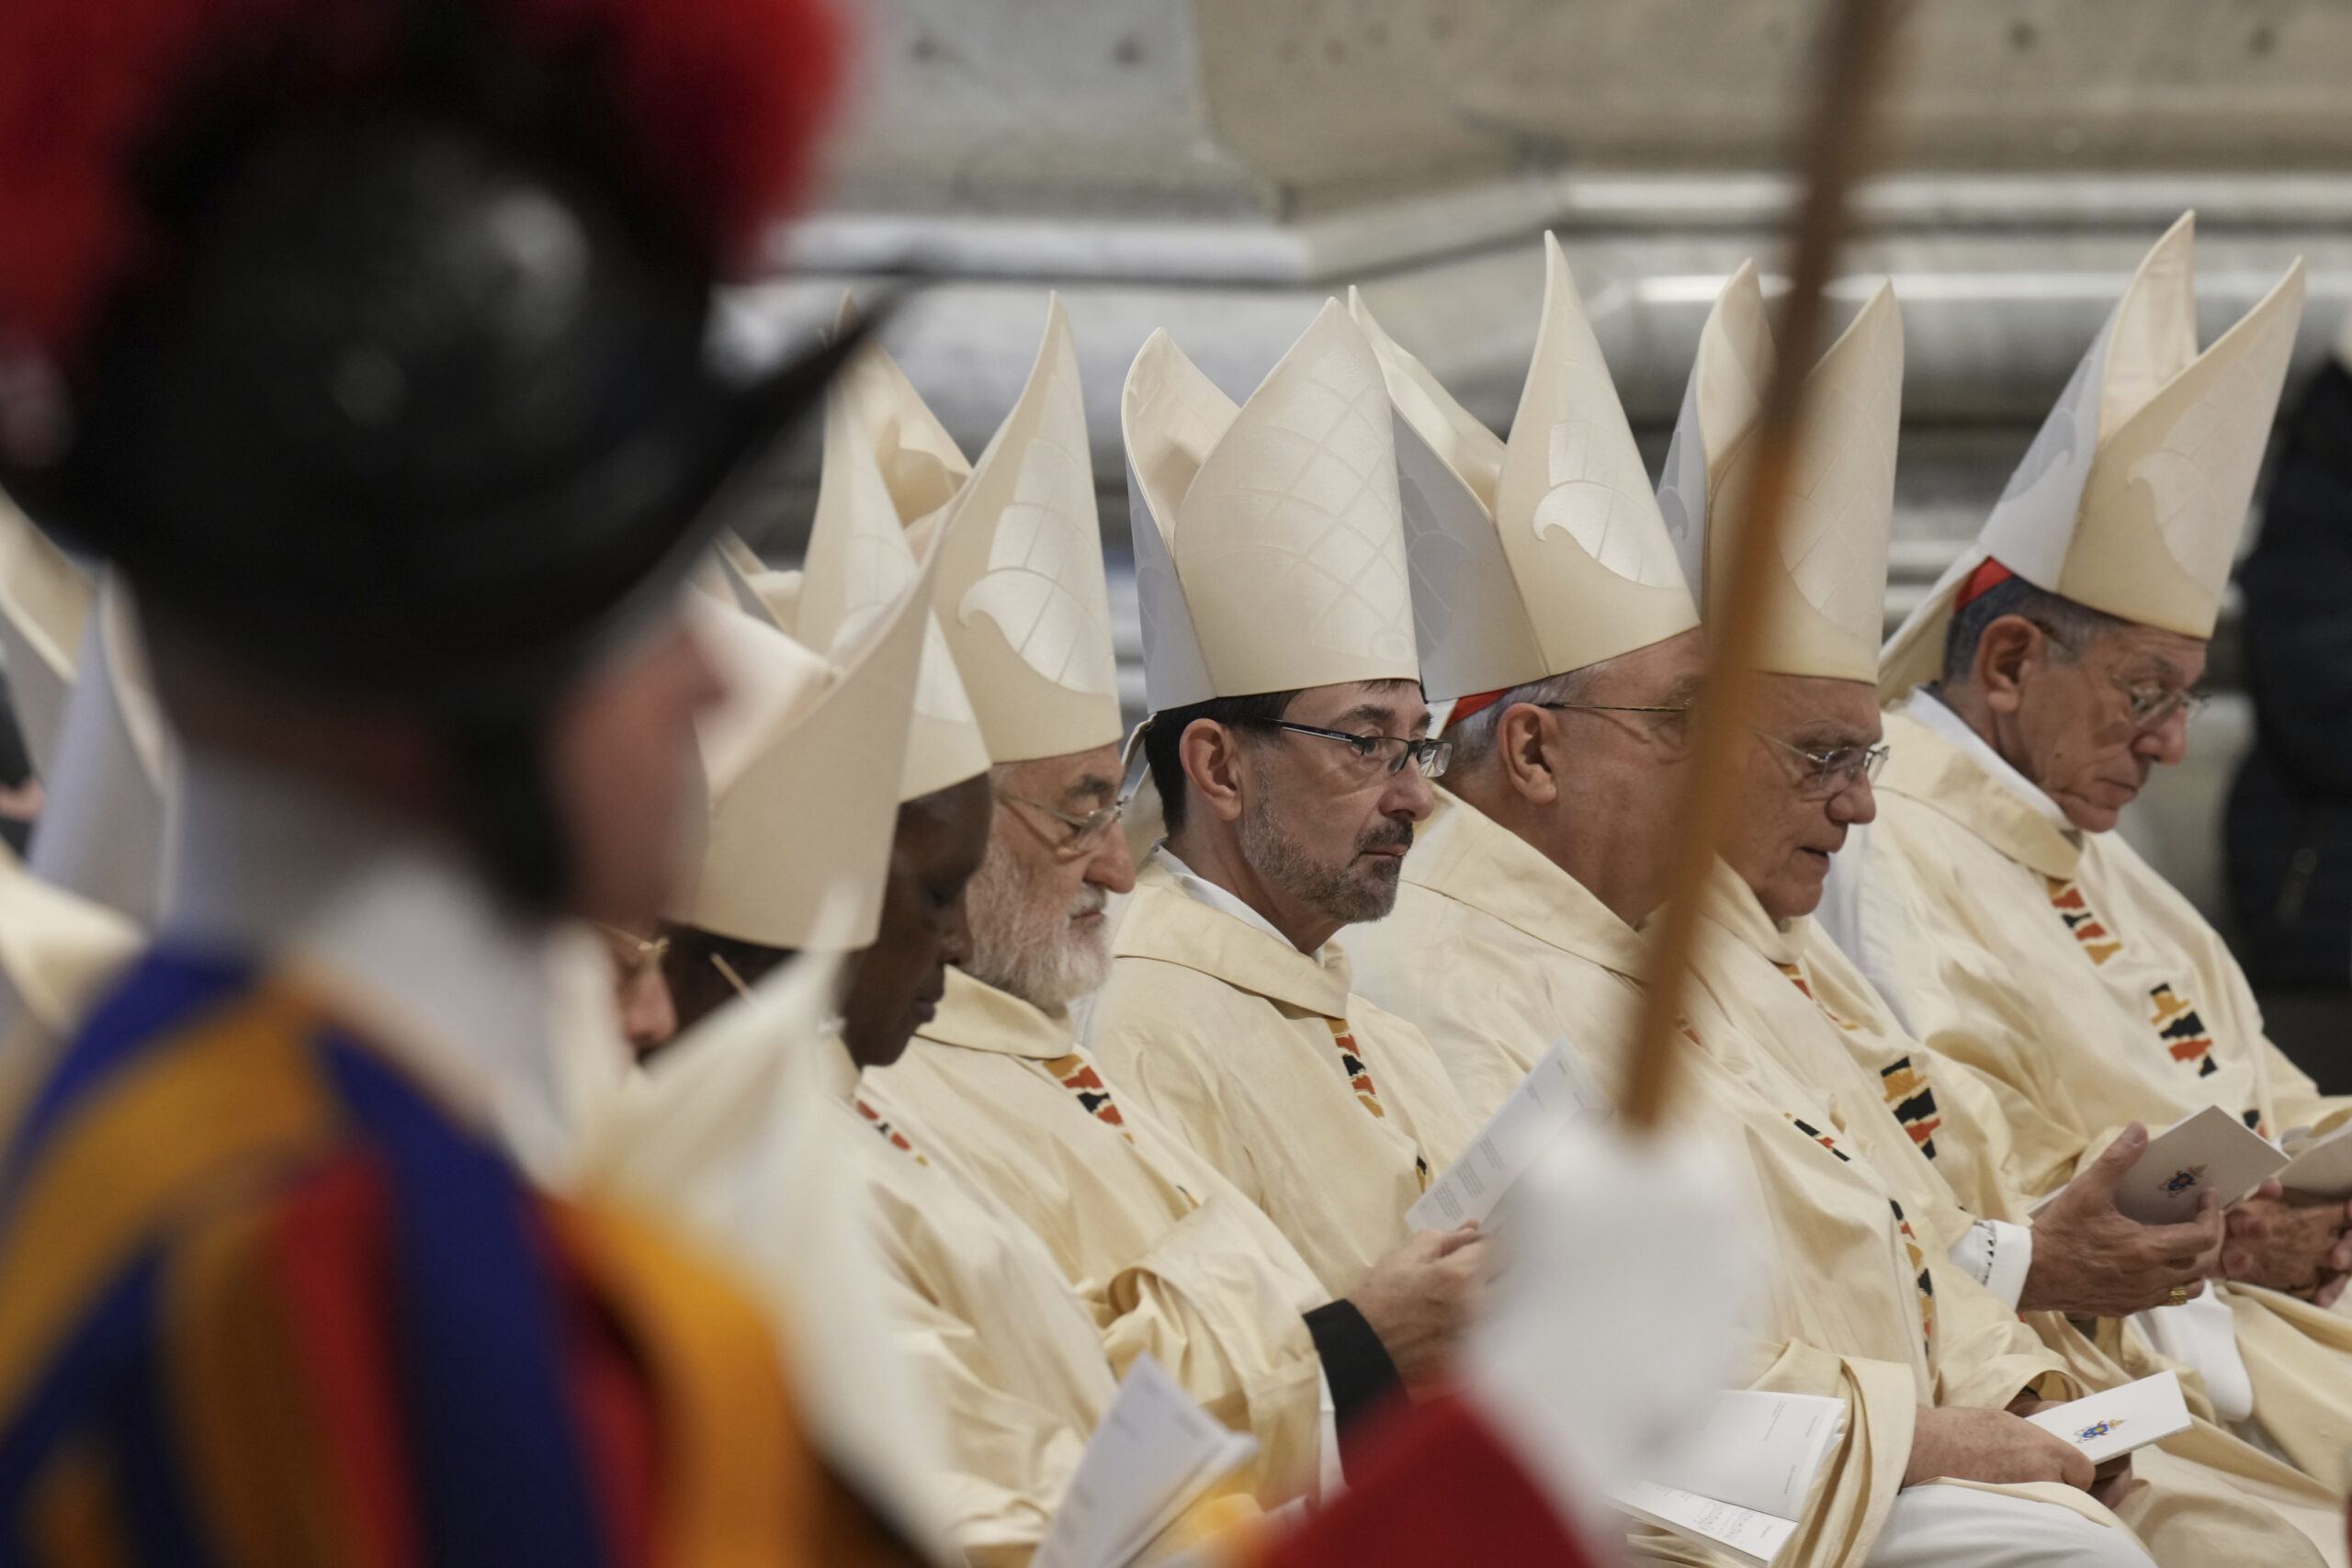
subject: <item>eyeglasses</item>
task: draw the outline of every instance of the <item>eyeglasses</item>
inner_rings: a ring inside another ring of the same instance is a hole
[[[618,927],[597,921],[596,928],[629,956],[622,964],[627,976],[632,978],[661,964],[670,949],[672,940],[667,936],[647,939]]]
[[[994,792],[997,799],[1029,807],[1069,827],[1072,833],[1058,846],[1067,854],[1083,851],[1098,840],[1103,831],[1120,820],[1127,803],[1123,799],[1084,814],[1076,814],[999,790]]]
[[[1811,751],[1760,730],[1750,729],[1753,734],[1807,763],[1809,769],[1799,784],[1800,795],[1808,800],[1827,800],[1844,793],[1862,779],[1876,780],[1892,750],[1885,744],[1866,747],[1844,746],[1823,752]]]
[[[1379,735],[1366,736],[1282,720],[1257,720],[1265,727],[1340,742],[1351,748],[1360,761],[1366,764],[1377,763],[1382,773],[1393,775],[1401,772],[1409,760],[1424,778],[1434,780],[1443,775],[1453,754],[1452,741]]]
[[[1692,711],[1691,705],[1611,705],[1560,702],[1541,702],[1531,705],[1551,710],[1663,716],[1667,721],[1655,726],[1654,733],[1664,737],[1670,732],[1688,734],[1682,723]]]
[[[2135,730],[2145,732],[2160,728],[2177,715],[2190,720],[2211,700],[2207,693],[2189,688],[2175,689],[2152,682],[2132,682],[2109,671],[2105,679],[2126,698],[2127,719]],[[2039,621],[2034,623],[2050,641],[2079,659],[2084,650]]]

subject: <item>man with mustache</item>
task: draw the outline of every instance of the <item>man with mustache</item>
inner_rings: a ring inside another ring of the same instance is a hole
[[[2062,1183],[2131,1122],[2158,1129],[2214,1104],[2273,1138],[2340,1122],[2344,1112],[2266,1037],[2249,985],[2216,931],[2112,830],[2154,766],[2180,760],[2211,636],[2300,315],[2299,269],[2201,355],[2196,346],[2191,219],[2186,217],[2150,251],[1978,539],[1886,647],[1879,682],[1893,755],[1880,789],[1880,818],[1841,854],[1826,923],[1917,1039],[1995,1078],[2018,1107],[2009,1168],[2028,1199]],[[2340,1490],[2346,1479],[2339,1415],[2352,1396],[2352,1324],[2326,1310],[2352,1265],[2345,1202],[2268,1190],[2232,1207],[2221,1267],[2233,1284],[2138,1318],[2159,1348],[2199,1368],[2224,1416],[2254,1420],[2308,1472]]]
[[[1423,367],[1360,315],[1379,346],[1426,516],[1415,532],[1419,583],[1443,588],[1442,615],[1424,615],[1424,668],[1438,691],[1468,690],[1447,733],[1458,742],[1447,798],[1410,863],[1396,916],[1350,935],[1375,996],[1423,1026],[1476,1106],[1498,1101],[1553,1040],[1564,1040],[1609,1091],[1622,1084],[1650,958],[1641,929],[1663,897],[1702,649],[1677,548],[1698,575],[1711,466],[1736,461],[1770,350],[1753,268],[1741,269],[1709,318],[1660,509],[1559,253],[1548,245],[1545,318],[1509,445],[1483,433]],[[1845,1398],[1849,1420],[1788,1562],[1810,1564],[1903,1561],[1963,1536],[2053,1562],[2140,1551],[2088,1498],[2050,1486],[1999,1494],[1928,1484],[1936,1479],[2091,1483],[2018,1416],[2034,1399],[2127,1380],[2120,1369],[2046,1348],[1962,1264],[1973,1225],[1840,1044],[1836,1029],[1750,939],[1798,919],[1818,896],[1821,858],[1870,807],[1866,775],[1878,723],[1871,685],[1879,627],[1875,591],[1815,603],[1788,574],[1770,578],[1764,687],[1742,756],[1740,834],[1706,897],[1709,910],[1673,1121],[1728,1137],[1774,1239],[1769,1281],[1743,1373],[1764,1385]],[[1871,581],[1889,513],[1901,344],[1891,296],[1875,299],[1815,371],[1811,394],[1831,415],[1808,434],[1799,470],[1817,474],[1835,451],[1860,456],[1808,491],[1790,520],[1794,556],[1825,551]],[[2309,1561],[2296,1535],[2204,1473],[2104,1484],[2161,1562],[2209,1562],[2216,1544],[2262,1540],[2290,1561]],[[2255,1472],[2291,1472],[2209,1430],[2202,1436]],[[1580,433],[1582,461],[1565,473],[1552,463],[1566,430]],[[1787,744],[1832,757],[1828,774],[1789,755]]]
[[[1377,363],[1359,331],[1333,301],[1238,411],[1160,333],[1148,342],[1130,372],[1122,401],[1152,717],[1143,739],[1168,837],[1148,857],[1114,941],[1113,975],[1091,1012],[1090,1045],[1121,1094],[1147,1106],[1265,1211],[1334,1296],[1348,1293],[1409,1236],[1405,1213],[1463,1147],[1474,1126],[1419,1032],[1352,994],[1348,958],[1332,938],[1342,925],[1385,915],[1444,757],[1419,692],[1390,416]]]
[[[920,1125],[1041,1235],[1095,1315],[1115,1369],[1147,1350],[1212,1413],[1259,1438],[1258,1472],[1269,1477],[1333,1473],[1337,1436],[1405,1377],[1419,1382],[1453,1339],[1472,1280],[1464,1235],[1409,1240],[1336,1303],[1261,1212],[1141,1106],[1121,1097],[1072,1034],[1069,1006],[1100,988],[1111,964],[1106,901],[1134,888],[1134,860],[1117,827],[1122,729],[1091,472],[1064,456],[1088,450],[1075,352],[1058,299],[1030,383],[960,499],[935,594],[940,619],[991,753],[994,807],[986,859],[967,892],[971,951],[945,977],[941,1007],[894,1066],[865,1073],[863,1092],[888,1118]],[[1048,569],[1061,596],[1039,601],[1040,569]]]

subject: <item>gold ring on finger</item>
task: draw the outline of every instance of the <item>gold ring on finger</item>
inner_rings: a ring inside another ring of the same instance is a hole
[[[2167,1304],[2175,1307],[2185,1305],[2190,1298],[2188,1286],[2182,1284],[2177,1284],[2170,1288],[2167,1298]]]

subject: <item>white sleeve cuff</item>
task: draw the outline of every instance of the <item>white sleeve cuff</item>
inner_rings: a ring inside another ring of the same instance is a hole
[[[2017,1308],[2031,1262],[2033,1238],[2029,1228],[1997,1221],[1984,1220],[1979,1221],[1951,1247],[1951,1260],[1988,1289],[2013,1310]]]

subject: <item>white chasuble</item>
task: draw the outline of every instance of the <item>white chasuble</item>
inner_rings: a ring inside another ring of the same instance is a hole
[[[865,1072],[862,1093],[886,1115],[898,1111],[921,1122],[972,1178],[1035,1232],[1091,1314],[1117,1375],[1146,1350],[1214,1416],[1261,1442],[1250,1481],[1259,1501],[1272,1506],[1313,1490],[1320,1443],[1321,1366],[1303,1314],[1332,1299],[1280,1231],[1213,1167],[1159,1124],[1136,1097],[1124,1093],[1073,1039],[1068,1022],[952,969],[940,1008],[897,1065]]]
[[[1335,942],[1313,955],[1184,893],[1162,863],[1146,863],[1115,936],[1113,976],[1091,1010],[1089,1047],[1107,1076],[1201,1155],[1272,1220],[1334,1298],[1351,1292],[1377,1260],[1408,1239],[1406,1212],[1465,1145],[1476,1127],[1420,1032],[1351,992],[1350,961]]]

